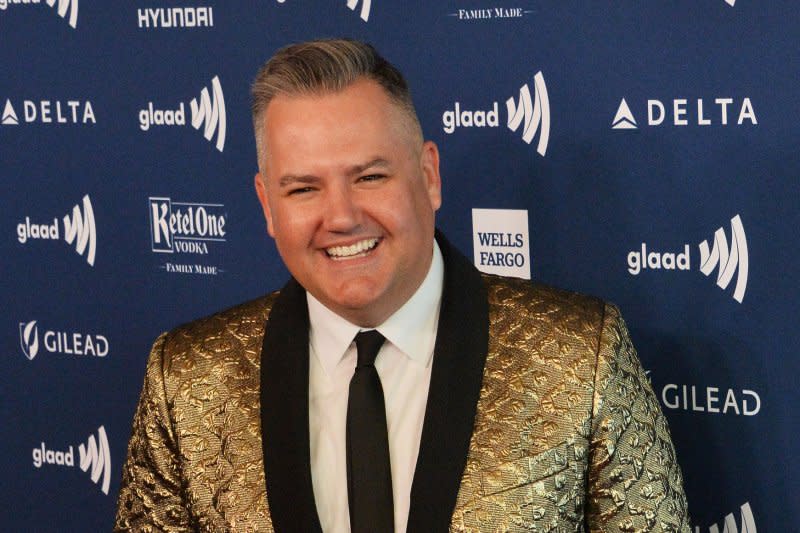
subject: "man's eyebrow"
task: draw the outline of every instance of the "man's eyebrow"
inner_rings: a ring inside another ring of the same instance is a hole
[[[359,174],[369,169],[376,167],[386,167],[390,166],[389,161],[381,157],[377,157],[365,163],[361,164],[357,164],[350,167],[346,170],[346,175],[354,175]]]
[[[311,175],[302,175],[298,176],[292,175],[283,175],[279,180],[279,187],[286,187],[286,186],[300,183],[301,184],[313,184],[318,182],[319,178],[315,176]]]

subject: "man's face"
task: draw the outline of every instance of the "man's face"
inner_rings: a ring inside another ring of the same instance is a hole
[[[268,105],[262,125],[266,159],[255,183],[268,228],[288,269],[303,287],[330,309],[357,325],[376,327],[398,309],[418,288],[428,271],[432,256],[435,212],[442,202],[437,147],[431,142],[421,143],[408,125],[408,119],[376,82],[362,78],[340,92],[308,96],[277,96]]]

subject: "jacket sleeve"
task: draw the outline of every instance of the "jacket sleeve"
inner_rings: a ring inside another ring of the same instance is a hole
[[[146,369],[144,385],[134,419],[131,438],[129,442],[127,459],[124,466],[118,502],[114,531],[159,532],[192,531],[183,488],[180,456],[170,411],[170,405],[165,386],[164,371],[164,350],[167,334],[162,334],[154,343]]]
[[[589,532],[672,532],[691,533],[682,477],[665,417],[633,347],[626,326],[615,306],[606,305],[599,342],[593,402],[586,519]]]

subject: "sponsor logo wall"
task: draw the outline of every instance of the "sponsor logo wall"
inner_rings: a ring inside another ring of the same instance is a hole
[[[9,434],[3,456],[12,511],[0,516],[7,531],[108,531],[111,527],[131,422],[151,344],[161,332],[281,287],[288,275],[267,232],[251,182],[257,170],[248,91],[257,68],[279,46],[311,37],[346,35],[371,42],[406,73],[425,134],[439,145],[444,193],[436,224],[481,272],[521,278],[595,295],[619,306],[668,422],[684,473],[693,533],[747,533],[795,530],[791,509],[800,508],[794,489],[800,468],[792,459],[800,432],[797,420],[800,330],[796,325],[800,163],[797,154],[798,103],[793,43],[800,40],[800,10],[785,0],[769,5],[719,0],[684,5],[587,3],[579,9],[557,3],[473,1],[440,4],[386,0],[278,0],[262,2],[147,0],[121,8],[93,0],[0,0],[1,64],[6,75],[0,82],[0,225],[3,229],[0,323],[5,324],[1,413]]]

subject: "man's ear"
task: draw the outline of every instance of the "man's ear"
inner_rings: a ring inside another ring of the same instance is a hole
[[[274,238],[275,234],[273,225],[271,212],[268,199],[268,193],[266,188],[265,179],[260,173],[257,173],[254,178],[254,184],[257,196],[262,207],[262,210],[266,221],[268,234]]]
[[[439,169],[439,153],[436,144],[432,141],[425,141],[422,146],[421,159],[421,169],[425,180],[425,184],[433,211],[438,210],[442,203],[441,188],[441,179]]]

